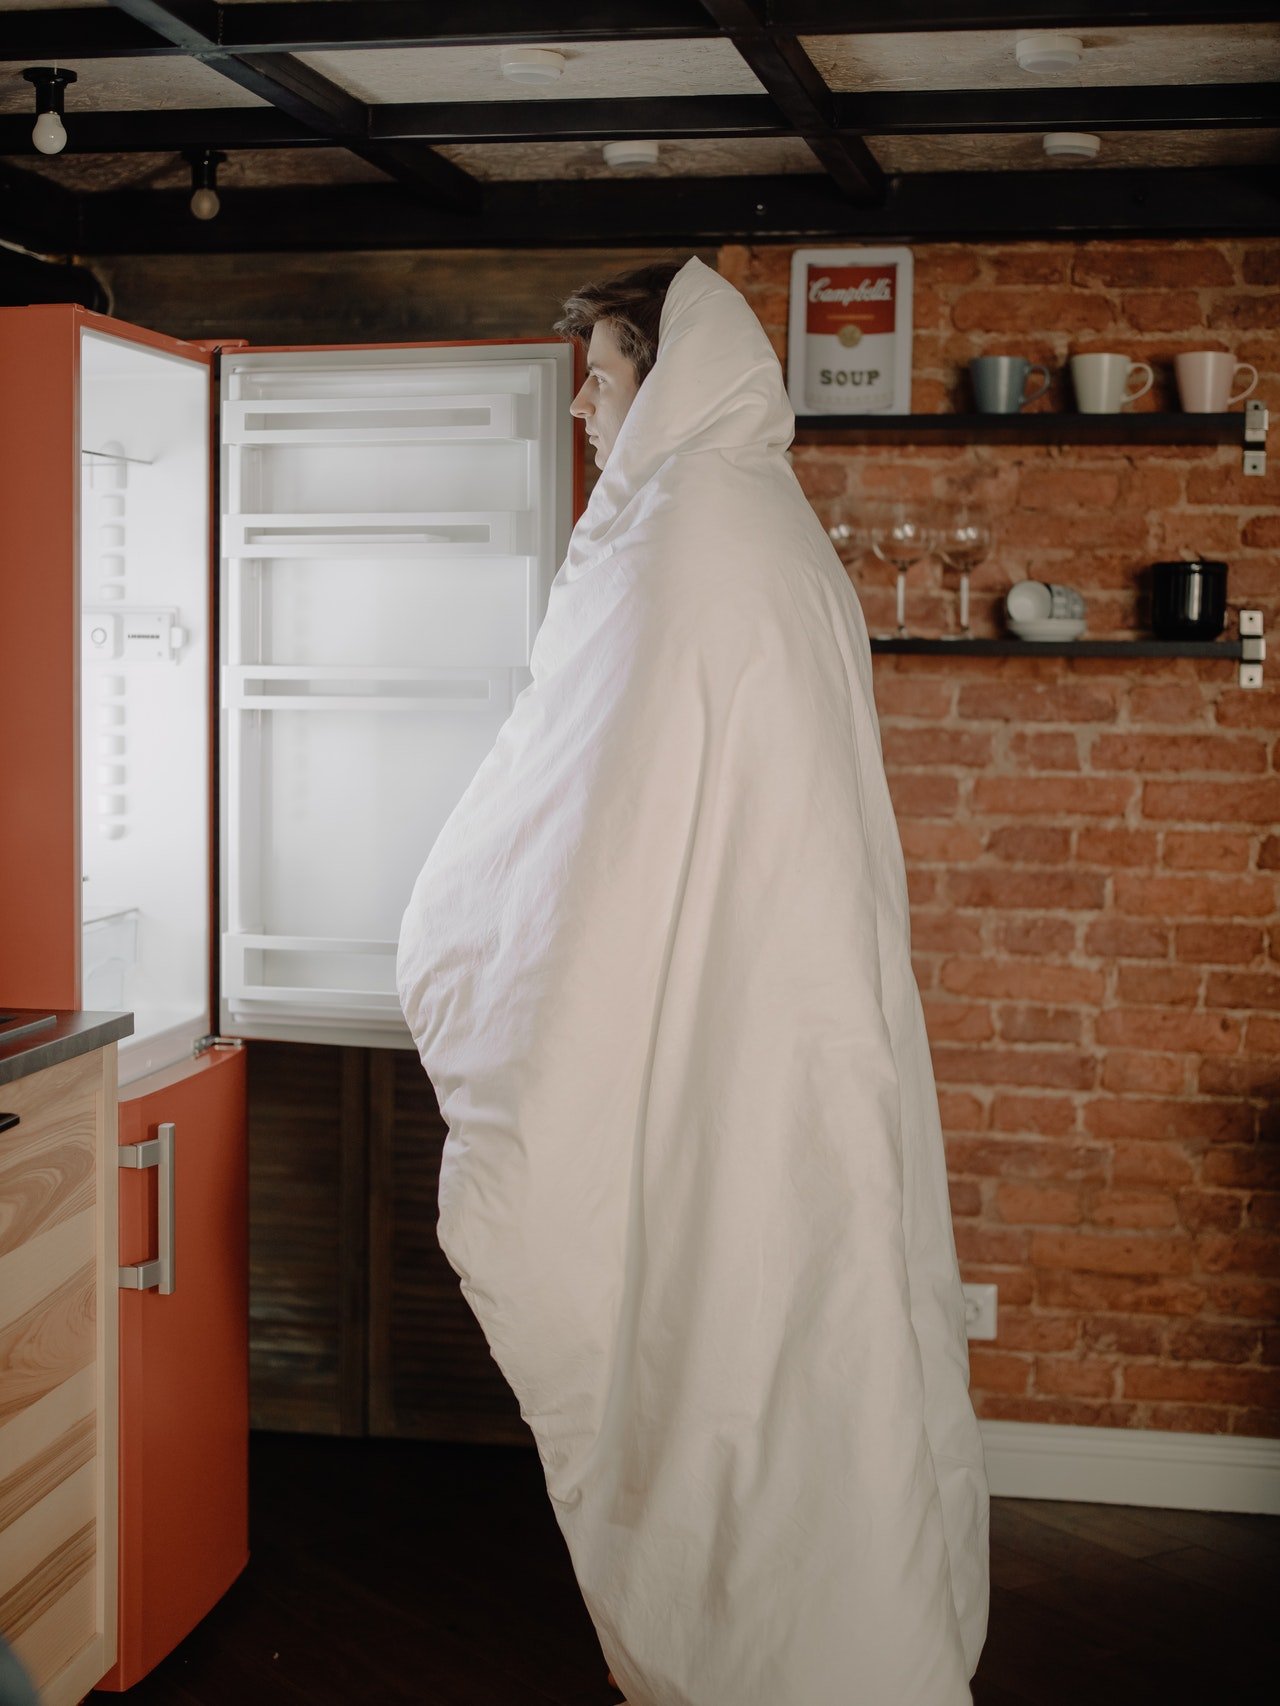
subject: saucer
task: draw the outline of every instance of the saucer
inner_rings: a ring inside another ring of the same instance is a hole
[[[1085,622],[1084,618],[1048,617],[1021,621],[1007,619],[1008,628],[1017,637],[1031,641],[1072,640],[1084,633]]]

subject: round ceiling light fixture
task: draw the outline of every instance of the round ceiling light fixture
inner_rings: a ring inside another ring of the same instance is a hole
[[[32,83],[36,93],[36,117],[32,133],[32,141],[37,150],[49,156],[59,153],[66,147],[67,135],[62,119],[66,87],[77,80],[76,72],[52,67],[29,67],[22,72],[23,78]]]
[[[613,141],[603,145],[603,156],[606,164],[614,171],[636,171],[654,167],[658,164],[660,151],[657,141]]]
[[[566,56],[557,50],[543,48],[516,47],[503,50],[500,57],[500,66],[503,77],[520,84],[547,85],[559,80],[566,63]]]
[[[1046,133],[1043,138],[1043,153],[1051,159],[1094,159],[1101,150],[1101,138],[1094,134],[1073,132]]]
[[[1084,44],[1080,37],[1052,32],[1033,32],[1018,38],[1015,51],[1018,65],[1022,70],[1038,75],[1050,76],[1064,73],[1078,66],[1083,56]]]

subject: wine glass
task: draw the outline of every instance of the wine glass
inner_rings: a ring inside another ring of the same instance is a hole
[[[864,525],[858,522],[838,521],[825,530],[843,565],[849,567],[856,563],[868,547],[867,533]]]
[[[989,556],[992,545],[992,532],[989,517],[983,509],[975,505],[963,504],[946,518],[936,530],[936,550],[943,563],[958,570],[960,574],[959,609],[960,631],[956,638],[971,638],[969,607],[969,572]]]
[[[897,570],[896,607],[898,637],[906,637],[905,614],[905,583],[907,571],[917,562],[930,555],[934,548],[935,536],[923,513],[907,503],[892,503],[872,517],[868,532],[872,550],[879,559],[893,566]]]

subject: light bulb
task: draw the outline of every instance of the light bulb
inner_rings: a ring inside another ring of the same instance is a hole
[[[220,210],[220,200],[216,190],[203,186],[193,192],[190,203],[191,212],[197,219],[210,220],[217,216]]]
[[[59,114],[53,110],[39,113],[33,128],[32,139],[36,149],[47,155],[53,155],[61,152],[66,147],[67,135]]]

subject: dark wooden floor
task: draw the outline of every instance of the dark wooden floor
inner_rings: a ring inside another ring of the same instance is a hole
[[[252,1560],[225,1598],[181,1646],[127,1697],[139,1706],[600,1706],[617,1701],[576,1586],[533,1450],[255,1434],[251,1459]],[[1280,1698],[1280,1620],[1275,1616],[1280,1519],[1005,1499],[992,1507],[992,1605],[988,1640],[974,1686],[975,1706],[1246,1706]],[[851,1678],[849,1706],[901,1706],[861,1699]]]

